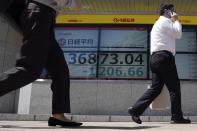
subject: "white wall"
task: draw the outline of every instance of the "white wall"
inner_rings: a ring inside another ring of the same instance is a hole
[[[12,26],[7,21],[4,17],[0,16],[0,73],[14,66],[17,54],[22,43],[21,42],[21,36],[16,29]],[[14,91],[2,97],[0,97],[0,112],[3,113],[13,113],[15,109],[14,110],[15,102],[15,96],[16,92]]]
[[[71,104],[71,108],[72,114],[77,115],[75,114],[82,115],[128,115],[127,108],[133,104],[145,91],[147,89],[147,85],[151,83],[151,81],[145,80],[120,80],[116,81],[110,80],[71,80],[71,88],[70,92]],[[51,100],[50,81],[46,81],[44,82],[33,82],[32,87],[30,109],[31,114],[51,114]],[[191,81],[181,81],[182,91],[182,105],[183,111],[185,115],[197,115],[197,100],[196,102],[197,94],[197,82]],[[170,110],[164,111],[151,111],[149,108],[143,115],[170,115]]]

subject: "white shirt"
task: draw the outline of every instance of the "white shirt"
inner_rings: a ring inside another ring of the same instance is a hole
[[[41,3],[52,8],[58,12],[64,8],[66,7],[70,7],[74,2],[74,0],[32,0],[40,3]]]
[[[151,55],[154,52],[158,51],[165,50],[169,51],[173,53],[174,56],[176,53],[175,46],[176,48],[175,43],[176,39],[180,39],[182,35],[182,27],[180,23],[178,21],[172,22],[171,19],[167,18],[161,15],[154,25],[151,32]]]

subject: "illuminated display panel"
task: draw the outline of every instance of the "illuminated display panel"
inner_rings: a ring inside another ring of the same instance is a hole
[[[183,29],[182,38],[177,40],[176,41],[176,51],[179,52],[186,52],[190,53],[193,52],[197,52],[197,47],[196,34],[196,30],[194,29],[188,28],[190,29],[185,28],[187,29]]]
[[[177,52],[175,60],[176,60],[177,69],[178,73],[180,79],[197,79],[197,46],[196,31],[195,29],[187,28],[183,28],[183,31],[182,38],[176,41],[176,48]]]
[[[102,28],[101,31],[100,50],[103,51],[111,51],[109,50],[118,51],[147,51],[147,30],[146,30],[143,28]]]
[[[99,77],[116,78],[147,78],[147,55],[146,53],[136,52],[107,52],[105,53],[100,53],[99,62]]]
[[[91,78],[118,79],[146,79],[151,78],[150,69],[148,67],[149,61],[148,37],[150,36],[146,28],[140,28],[122,27],[116,28],[112,27],[95,27],[91,28],[87,27],[56,27],[55,32],[56,38],[64,52],[65,58],[68,64],[70,71],[71,78],[83,78],[87,79]],[[183,34],[181,39],[176,42],[176,46],[177,50],[176,59],[177,68],[180,79],[197,79],[197,50],[196,33],[196,29],[187,28],[183,28]],[[150,74],[148,78],[147,74]]]
[[[180,79],[197,79],[197,54],[177,54],[175,60],[176,58],[176,62],[178,74]]]
[[[55,29],[55,35],[57,40],[59,44],[63,50],[66,61],[67,61],[70,72],[71,79],[72,78],[95,78],[96,76],[97,55],[98,45],[98,34],[99,30],[96,28],[61,28],[61,27]]]
[[[63,49],[65,58],[68,64],[70,71],[71,78],[132,78],[142,78],[147,79],[147,31],[143,28],[82,28],[66,28],[60,27],[55,29],[55,35],[58,42],[62,49]]]
[[[147,53],[148,55],[147,48],[147,30],[143,28],[102,28],[101,31],[100,43],[99,64],[99,77],[104,78],[142,78],[146,79],[147,77]]]

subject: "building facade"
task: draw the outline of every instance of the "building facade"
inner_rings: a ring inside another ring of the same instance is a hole
[[[150,47],[150,33],[152,26],[158,17],[158,7],[163,1],[148,2],[144,0],[124,0],[120,1],[108,0],[96,0],[93,2],[90,0],[81,0],[83,7],[77,15],[75,11],[65,10],[57,18],[57,23],[55,29],[55,35],[57,40],[63,51],[70,70],[71,82],[71,106],[72,114],[89,115],[127,115],[127,108],[133,104],[144,92],[151,83],[151,72],[149,67]],[[187,2],[182,0],[182,3],[175,0],[173,4],[177,7],[177,12],[180,12],[180,20],[183,26],[183,37],[177,41],[177,46],[176,62],[179,76],[181,80],[182,92],[182,99],[183,111],[188,115],[197,115],[197,103],[195,100],[197,96],[197,26],[196,7],[197,3],[193,1],[189,1],[184,11],[182,7]],[[37,81],[21,90],[13,92],[1,98],[0,105],[0,112],[11,113],[15,113],[45,114],[51,112],[51,96],[49,75],[45,73],[42,77],[47,78],[43,81]],[[1,17],[0,22],[1,35],[0,36],[0,61],[0,71],[2,72],[14,65],[18,50],[21,44],[21,37],[14,28],[7,23],[5,19]],[[170,110],[160,111],[151,111],[149,108],[143,115],[170,115]],[[19,99],[22,97],[26,98],[26,101]],[[11,101],[7,104],[5,101]]]

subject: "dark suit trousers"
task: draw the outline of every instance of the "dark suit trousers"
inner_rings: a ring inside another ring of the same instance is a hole
[[[21,16],[21,29],[23,33],[24,38],[23,39],[23,44],[20,51],[21,57],[17,61],[15,67],[5,72],[0,75],[0,96],[4,95],[9,92],[15,90],[28,84],[32,82],[37,79],[40,75],[44,66],[47,69],[52,79],[51,89],[53,93],[52,100],[52,114],[59,113],[70,113],[70,99],[69,93],[70,87],[69,72],[67,64],[65,60],[63,52],[55,39],[54,32],[54,27],[56,12],[52,9],[44,5],[40,4],[36,2],[29,2],[26,6]]]
[[[133,105],[134,113],[135,114],[138,116],[142,115],[143,113],[151,103],[160,93],[164,85],[165,84],[169,90],[171,102],[171,107],[172,119],[176,119],[184,117],[183,116],[181,106],[181,99],[180,82],[178,76],[176,67],[175,62],[174,56],[170,52],[166,51],[158,51],[158,52],[152,54],[150,61],[150,65],[152,73],[152,84],[151,88],[146,91],[137,102]]]

